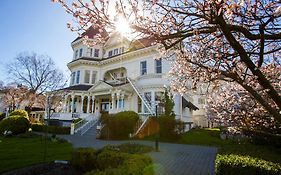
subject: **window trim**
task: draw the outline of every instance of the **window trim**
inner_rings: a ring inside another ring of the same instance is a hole
[[[160,73],[159,74],[163,72],[162,67],[162,59],[161,58],[157,60],[156,58],[155,63],[155,73],[157,74]],[[156,64],[160,63],[160,65],[158,65]],[[158,69],[160,69],[160,70],[158,73]]]
[[[141,61],[140,64],[140,74],[142,75],[146,75],[147,73],[147,61]],[[145,67],[141,67],[144,66],[145,65]]]

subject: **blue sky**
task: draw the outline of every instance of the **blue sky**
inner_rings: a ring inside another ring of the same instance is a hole
[[[56,64],[63,72],[67,73],[67,69],[66,64],[72,59],[72,50],[70,44],[76,37],[76,33],[71,32],[66,26],[67,22],[71,21],[71,16],[66,13],[63,8],[61,8],[59,4],[52,3],[51,0],[0,0],[0,80],[8,83],[9,79],[5,70],[5,65],[12,61],[19,53],[24,51],[33,52],[40,54],[46,54],[53,58]]]

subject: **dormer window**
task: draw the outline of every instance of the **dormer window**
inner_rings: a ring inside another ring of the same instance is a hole
[[[90,48],[90,57],[94,56],[93,55],[93,48]]]
[[[108,57],[111,57],[113,55],[113,51],[111,49],[108,54]]]
[[[117,55],[118,53],[118,49],[116,49],[118,48],[114,49],[114,55]]]
[[[80,47],[79,56],[80,57],[82,57],[83,51],[82,47],[81,49]]]
[[[99,49],[95,49],[94,52],[94,57],[99,57]]]
[[[78,50],[76,50],[75,53],[75,59],[79,58],[78,57]]]

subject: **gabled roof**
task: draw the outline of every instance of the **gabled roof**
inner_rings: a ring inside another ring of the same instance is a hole
[[[83,91],[87,91],[94,85],[73,85],[75,86],[70,86],[66,88],[60,89],[61,90],[76,90]]]
[[[108,84],[103,81],[99,80],[101,81],[99,81],[90,88],[89,91],[98,91],[112,89],[113,87],[112,86]]]
[[[91,26],[91,27],[88,28],[82,35],[78,37],[73,41],[72,42],[72,43],[84,37],[85,36],[86,36],[90,39],[93,39],[95,35],[99,34],[100,33],[103,37],[107,37],[108,36],[108,32],[107,34],[106,30],[103,29],[101,33],[100,29],[97,27],[95,28]]]

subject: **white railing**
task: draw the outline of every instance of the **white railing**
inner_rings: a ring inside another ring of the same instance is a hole
[[[150,114],[145,116],[141,115],[142,121],[143,121],[141,125],[137,130],[135,134],[132,136],[136,136],[143,128],[146,124],[149,118],[149,115],[154,115],[155,113],[151,106],[147,100],[145,96],[144,98],[143,94],[142,96],[138,88],[134,82],[128,77],[127,78],[128,82],[129,82],[137,94],[140,98],[147,109],[148,109],[149,113],[147,114]]]
[[[137,135],[143,128],[145,126],[149,119],[149,117],[148,115],[144,121],[143,121],[141,125],[137,130],[133,136],[133,137]]]
[[[98,117],[92,114],[88,116],[87,117],[76,124],[78,126],[76,127],[75,125],[74,129],[75,127],[74,133],[77,134],[83,135],[84,134],[92,127],[93,127],[98,120]]]
[[[153,111],[151,106],[148,102],[146,98],[145,96],[144,98],[143,94],[142,96],[138,88],[134,82],[128,77],[127,79],[128,81],[131,85],[135,91],[142,101],[145,106],[148,110],[150,114],[154,115],[154,111]]]

